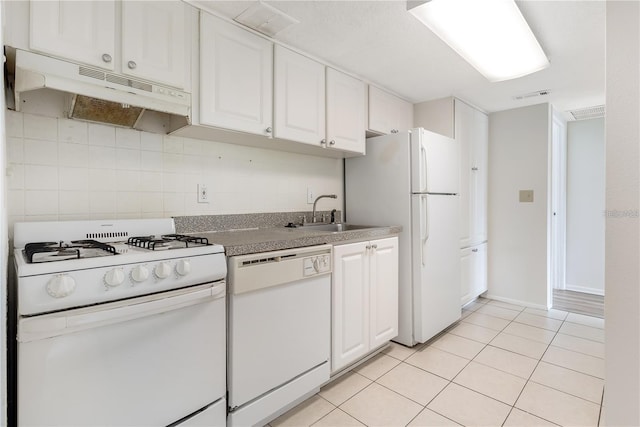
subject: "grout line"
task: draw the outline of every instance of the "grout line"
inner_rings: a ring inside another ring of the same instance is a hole
[[[564,350],[571,351],[584,355],[589,356],[603,360],[605,360],[605,358],[604,357],[596,356],[592,354],[587,353],[573,349],[560,346],[552,342],[549,344],[553,347],[555,347]]]
[[[545,387],[565,394],[582,400],[589,403],[600,406],[600,404],[591,400],[585,398],[556,388],[534,380],[528,380],[528,382],[531,382]],[[548,362],[544,362],[542,363],[546,363]]]
[[[603,407],[604,399],[604,386],[603,389],[600,406],[600,410],[598,415],[598,419],[597,426],[599,427],[601,426],[602,418],[602,414],[604,406]]]

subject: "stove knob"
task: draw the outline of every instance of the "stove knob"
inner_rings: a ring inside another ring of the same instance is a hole
[[[117,268],[109,271],[105,274],[104,279],[104,283],[109,287],[116,287],[120,285],[124,282],[125,278],[124,272],[121,268]]]
[[[75,289],[76,285],[75,280],[71,277],[65,274],[60,274],[51,278],[47,284],[46,289],[49,295],[55,298],[62,298],[67,296],[73,293]]]
[[[162,262],[156,266],[154,270],[154,273],[156,277],[160,279],[164,279],[168,277],[171,273],[171,269],[170,265],[166,262]]]
[[[131,272],[131,278],[134,282],[139,283],[146,281],[149,277],[149,271],[147,267],[142,265],[133,268]]]
[[[191,271],[191,265],[189,260],[179,260],[176,266],[176,271],[180,276],[184,276],[188,275]]]

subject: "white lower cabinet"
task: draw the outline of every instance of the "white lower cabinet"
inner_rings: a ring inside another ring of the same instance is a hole
[[[332,287],[332,343],[331,372],[335,372],[356,361],[371,351],[389,341],[397,335],[398,325],[398,237],[334,246],[334,267]]]
[[[461,249],[461,304],[464,305],[471,301],[483,293],[487,291],[487,242],[478,245]]]

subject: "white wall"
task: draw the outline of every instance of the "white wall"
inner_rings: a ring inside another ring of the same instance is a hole
[[[547,306],[548,183],[550,132],[550,107],[547,103],[489,114],[488,242],[490,242],[488,256],[488,296],[507,301],[536,306]],[[519,190],[534,190],[534,203],[519,203]]]
[[[9,222],[24,221],[111,218],[135,218],[206,214],[247,213],[311,210],[311,205],[306,203],[307,186],[313,187],[315,194],[336,193],[339,199],[323,201],[322,209],[343,208],[343,162],[339,159],[331,159],[221,143],[174,137],[44,116],[7,111],[8,179],[8,198]],[[197,203],[197,183],[208,183],[211,201],[208,205]]]
[[[567,191],[567,232],[566,285],[567,289],[604,295],[605,199],[605,139],[604,118],[568,122]]]
[[[606,220],[605,272],[606,362],[605,411],[605,426],[640,426],[640,231],[638,213],[640,204],[640,2],[607,1],[606,122],[606,208],[609,214]]]

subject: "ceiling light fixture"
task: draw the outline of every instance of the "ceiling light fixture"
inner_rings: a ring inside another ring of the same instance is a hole
[[[407,2],[408,11],[418,19],[474,67],[490,81],[495,82],[521,77],[548,67],[549,61],[514,1],[513,0],[420,0]]]

